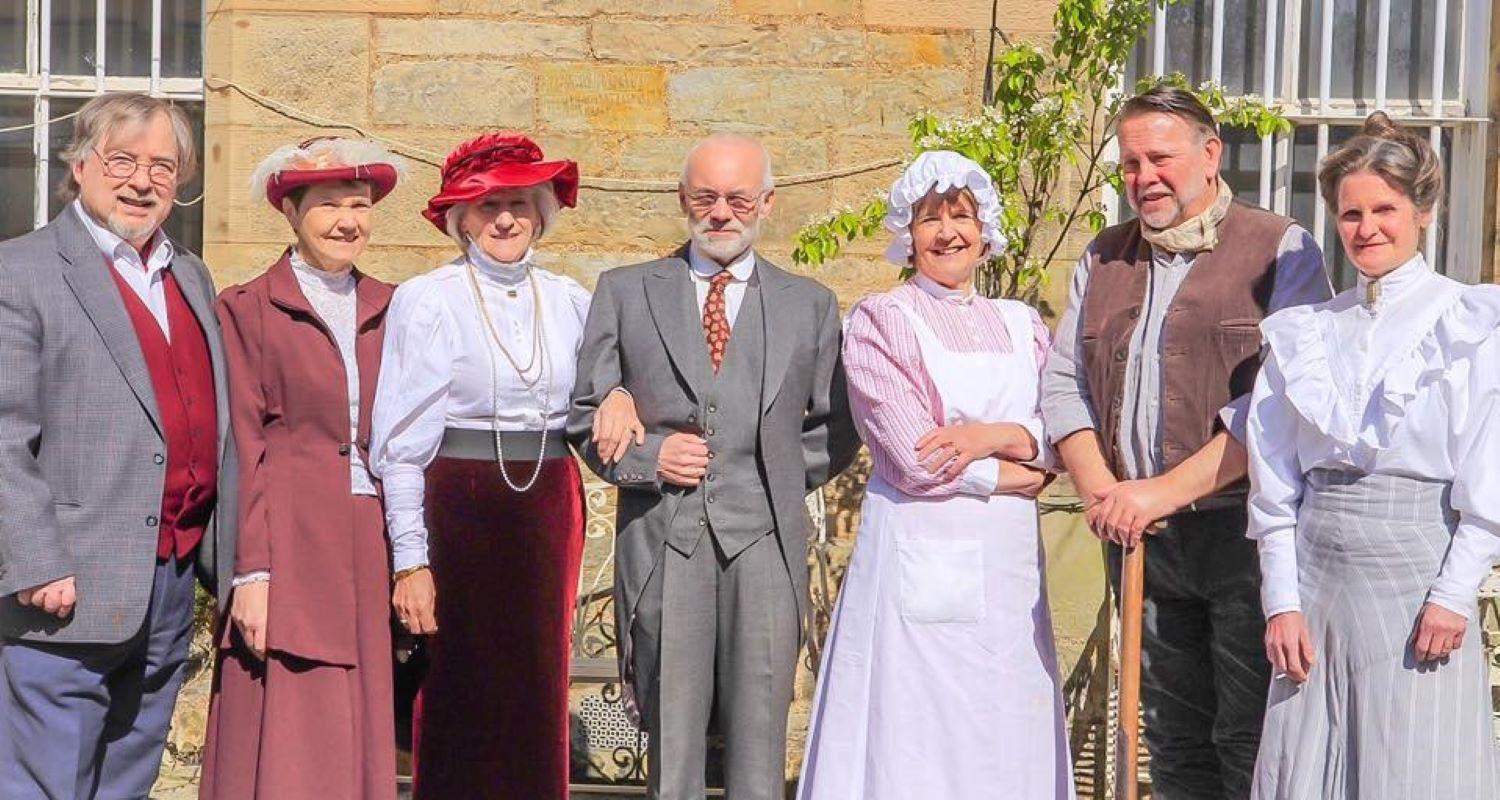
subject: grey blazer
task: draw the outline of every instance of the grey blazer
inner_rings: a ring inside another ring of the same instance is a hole
[[[159,460],[164,447],[154,393],[142,351],[108,266],[71,204],[56,219],[37,231],[0,243],[0,636],[37,641],[108,644],[127,641],[143,624],[153,581],[165,469]],[[223,601],[233,566],[236,493],[235,466],[229,434],[225,372],[211,277],[201,260],[178,247],[171,269],[207,337],[216,384],[220,465],[217,509],[198,552],[198,577]],[[73,615],[64,620],[18,604],[14,593],[70,575],[75,576],[78,599]]]
[[[586,325],[567,428],[570,440],[594,472],[619,487],[616,542],[616,612],[623,659],[629,651],[628,638],[636,602],[662,551],[683,494],[657,481],[656,463],[663,440],[673,432],[696,429],[703,415],[698,399],[705,345],[700,313],[684,249],[663,260],[609,270],[598,281]],[[779,540],[799,606],[805,617],[808,579],[806,494],[828,482],[852,462],[860,443],[850,415],[840,356],[841,321],[834,293],[817,282],[785,272],[759,257],[756,265],[763,305],[766,348],[760,419],[739,420],[739,424],[759,427],[759,471],[769,487]],[[620,463],[605,467],[590,440],[594,413],[605,396],[617,386],[630,391],[647,432],[645,445],[631,447]]]

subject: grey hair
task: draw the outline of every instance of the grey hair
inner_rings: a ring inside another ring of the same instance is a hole
[[[71,167],[81,163],[113,132],[126,124],[147,122],[159,114],[165,114],[172,125],[178,156],[177,182],[179,186],[190,182],[196,174],[198,165],[195,133],[185,112],[171,101],[138,92],[113,92],[94,97],[79,110],[73,120],[73,139],[60,153],[61,158],[69,167],[58,189],[58,196],[66,202],[78,196],[79,186],[74,177]]]
[[[752,137],[738,133],[718,132],[701,139],[692,146],[685,157],[679,179],[679,186],[686,186],[690,164],[695,154],[702,148],[710,144],[733,143],[752,145],[759,151],[763,159],[764,169],[761,188],[763,192],[771,191],[774,187],[774,178],[771,154],[762,142]]]
[[[1384,112],[1376,111],[1367,118],[1360,132],[1343,146],[1326,156],[1319,169],[1318,176],[1320,190],[1327,209],[1337,212],[1338,186],[1344,178],[1357,172],[1370,172],[1380,176],[1408,197],[1420,212],[1432,211],[1437,205],[1443,193],[1444,184],[1442,163],[1426,137],[1396,125]]]
[[[539,242],[551,228],[553,222],[561,207],[552,182],[525,188],[538,210],[540,218],[540,226],[533,239],[532,244]],[[460,229],[461,218],[473,202],[462,202],[454,205],[448,209],[445,215],[445,231],[461,250],[467,251],[469,239]]]

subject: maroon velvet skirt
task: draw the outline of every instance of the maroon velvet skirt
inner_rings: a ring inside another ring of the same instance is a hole
[[[437,633],[427,638],[429,667],[413,708],[413,767],[415,800],[560,800],[566,797],[569,773],[568,684],[571,621],[582,552],[584,520],[582,486],[578,464],[572,457],[549,459],[529,492],[518,494],[505,485],[496,462],[439,457],[426,469],[426,511],[429,530],[429,559],[436,586]],[[513,481],[528,478],[536,462],[506,462]]]

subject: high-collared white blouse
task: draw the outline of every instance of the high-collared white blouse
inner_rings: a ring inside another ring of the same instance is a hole
[[[501,264],[476,256],[460,258],[399,286],[388,311],[381,369],[372,416],[371,468],[383,480],[388,528],[396,570],[427,563],[423,472],[437,454],[445,428],[514,431],[561,430],[566,418],[590,295],[578,282],[530,265],[530,254],[520,264]],[[535,274],[544,334],[542,349],[527,376],[531,380],[541,368],[546,376],[529,389],[490,337],[474,297],[469,275],[472,262],[495,335],[521,367],[533,362],[534,298],[528,272]]]
[[[1285,309],[1261,323],[1268,350],[1251,402],[1247,438],[1251,486],[1248,536],[1259,541],[1265,616],[1300,609],[1295,532],[1305,473],[1318,467],[1452,482],[1451,503],[1460,518],[1451,546],[1427,599],[1466,616],[1472,615],[1478,588],[1500,552],[1500,336],[1500,286],[1470,287],[1435,273],[1420,255],[1371,285],[1366,279],[1326,303]]]
[[[288,259],[300,289],[335,339],[344,365],[352,441],[358,438],[360,391],[360,372],[356,353],[357,321],[356,279],[351,267],[336,273],[332,273],[312,267],[294,247]],[[353,448],[350,453],[352,494],[371,496],[376,494],[374,483],[357,449]]]

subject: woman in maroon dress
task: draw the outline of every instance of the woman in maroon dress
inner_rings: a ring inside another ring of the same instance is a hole
[[[493,133],[463,143],[445,160],[440,191],[430,202],[424,216],[456,241],[462,254],[450,262],[401,285],[392,303],[374,418],[372,464],[385,487],[396,580],[393,599],[399,622],[425,640],[430,664],[413,712],[414,796],[420,800],[559,800],[567,795],[569,628],[582,554],[584,515],[580,470],[562,437],[590,295],[578,282],[535,266],[533,249],[562,207],[575,204],[579,172],[572,161],[545,161],[541,149],[521,134]],[[627,396],[617,392],[609,412],[628,407],[630,431],[641,430]]]
[[[274,152],[256,172],[255,186],[290,223],[297,241],[261,277],[222,292],[218,307],[230,372],[230,410],[242,478],[234,587],[229,616],[222,629],[200,791],[201,798],[364,800],[396,797],[388,553],[379,488],[366,467],[371,413],[392,286],[359,272],[353,265],[370,238],[371,208],[396,185],[402,162],[377,144],[360,139],[320,138]]]

